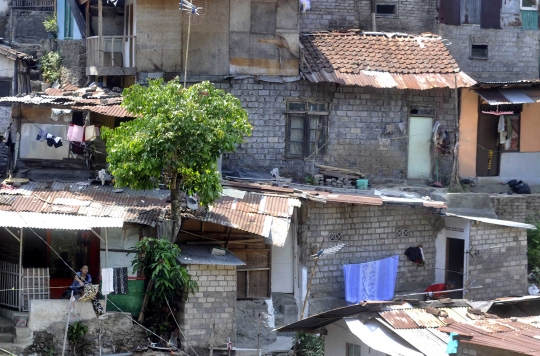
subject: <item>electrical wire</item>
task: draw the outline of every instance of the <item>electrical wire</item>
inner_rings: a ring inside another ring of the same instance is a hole
[[[197,353],[190,344],[177,321],[171,308],[167,298],[165,298],[165,300],[167,304],[173,318],[173,319],[177,326],[180,332],[184,338],[189,347],[190,347],[195,354],[196,356],[200,356]]]

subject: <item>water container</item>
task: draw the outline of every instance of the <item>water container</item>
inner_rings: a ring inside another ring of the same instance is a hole
[[[368,180],[366,179],[359,179],[355,181],[357,182],[356,183],[357,189],[362,190],[367,190],[368,188]]]

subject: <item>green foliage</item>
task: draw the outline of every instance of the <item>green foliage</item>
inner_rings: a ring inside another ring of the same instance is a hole
[[[165,83],[161,79],[148,82],[148,86],[135,85],[125,89],[123,105],[127,111],[135,115],[137,119],[123,123],[115,129],[104,129],[102,134],[106,141],[110,169],[118,186],[126,186],[137,189],[146,189],[153,188],[153,181],[158,180],[163,172],[173,176],[178,174],[177,187],[189,195],[197,193],[201,204],[208,205],[218,198],[221,191],[220,180],[216,160],[222,152],[233,152],[237,145],[243,142],[243,137],[250,134],[251,128],[246,111],[242,109],[240,101],[232,95],[216,88],[209,82],[198,83],[186,89],[176,80]]]
[[[154,287],[150,294],[151,301],[160,305],[166,307],[166,300],[172,300],[176,294],[176,291],[183,291],[187,299],[188,293],[194,293],[198,288],[196,282],[192,280],[186,268],[182,266],[178,263],[177,258],[180,252],[180,248],[176,245],[167,240],[145,237],[139,241],[137,245],[131,249],[136,255],[132,262],[133,269],[133,273],[140,269],[143,271],[147,279],[153,281]]]
[[[320,336],[300,332],[296,333],[293,342],[296,344],[297,356],[324,356],[324,338]]]
[[[51,16],[44,19],[46,20],[42,22],[47,33],[48,32],[55,33],[55,35],[58,31],[57,21],[57,17],[55,16]]]
[[[528,217],[527,222],[536,226],[537,230],[527,230],[527,247],[528,269],[529,271],[533,271],[540,268],[540,222],[536,221],[533,217]]]
[[[307,176],[306,177],[306,183],[310,185],[315,185],[315,178],[314,180],[313,176],[309,175]]]
[[[40,68],[44,81],[49,83],[53,83],[60,78],[60,70],[62,59],[58,52],[48,52],[41,57],[40,62]]]
[[[77,322],[70,324],[68,328],[68,339],[72,349],[74,355],[79,354],[81,355],[85,354],[86,349],[88,344],[84,338],[88,331],[88,327],[80,322],[78,320]]]

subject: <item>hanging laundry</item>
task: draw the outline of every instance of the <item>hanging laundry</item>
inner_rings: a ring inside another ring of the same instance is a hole
[[[505,116],[500,114],[498,124],[499,140],[499,144],[505,144],[506,141],[507,133],[505,129]]]
[[[300,10],[303,14],[304,13],[309,10],[310,10],[311,6],[311,0],[300,0]]]
[[[93,141],[98,137],[100,136],[99,128],[93,125],[88,125],[90,126],[86,126],[85,129],[84,140],[88,142],[89,141]]]
[[[47,132],[41,129],[40,129],[38,134],[36,138],[36,140],[41,141],[45,140],[47,135]]]
[[[101,294],[103,295],[107,295],[113,292],[114,291],[113,286],[113,269],[111,268],[103,268],[101,274],[102,283]]]
[[[419,265],[422,266],[425,264],[425,260],[422,247],[420,246],[416,246],[418,247],[408,247],[404,253],[408,258],[410,261]]]
[[[380,260],[366,263],[344,265],[345,300],[350,303],[358,303],[365,300],[390,300],[394,298],[394,294],[399,256],[394,256]]]
[[[91,284],[86,284],[84,287],[84,291],[83,295],[79,298],[78,302],[85,302],[90,301],[92,302],[92,306],[95,313],[98,317],[102,315],[104,312],[103,308],[101,304],[97,298],[97,295],[99,291],[99,285]]]
[[[65,122],[71,121],[71,116],[72,110],[70,109],[52,109],[51,112],[51,119],[54,121],[58,121],[61,117]]]
[[[114,268],[113,271],[113,278],[114,284],[113,288],[115,294],[128,294],[129,290],[128,289],[128,269],[127,267],[124,267],[120,268]]]
[[[84,143],[71,142],[71,151],[75,154],[81,155],[84,154],[86,144]]]
[[[84,142],[84,128],[85,127],[72,124],[71,123],[68,129],[67,137],[68,141],[75,142]]]
[[[439,132],[440,123],[437,121],[436,121],[433,127],[432,132],[433,133],[432,138],[433,142],[436,143],[438,138]]]
[[[62,141],[63,140],[59,137],[55,137],[53,140],[54,140],[54,144],[53,144],[55,148],[59,148],[59,147],[63,146]]]

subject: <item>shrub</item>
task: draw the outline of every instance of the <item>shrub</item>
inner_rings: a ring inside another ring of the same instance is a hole
[[[40,70],[42,74],[44,81],[48,83],[54,83],[55,81],[59,80],[60,76],[60,69],[62,61],[59,52],[48,52],[41,57],[40,62]]]

